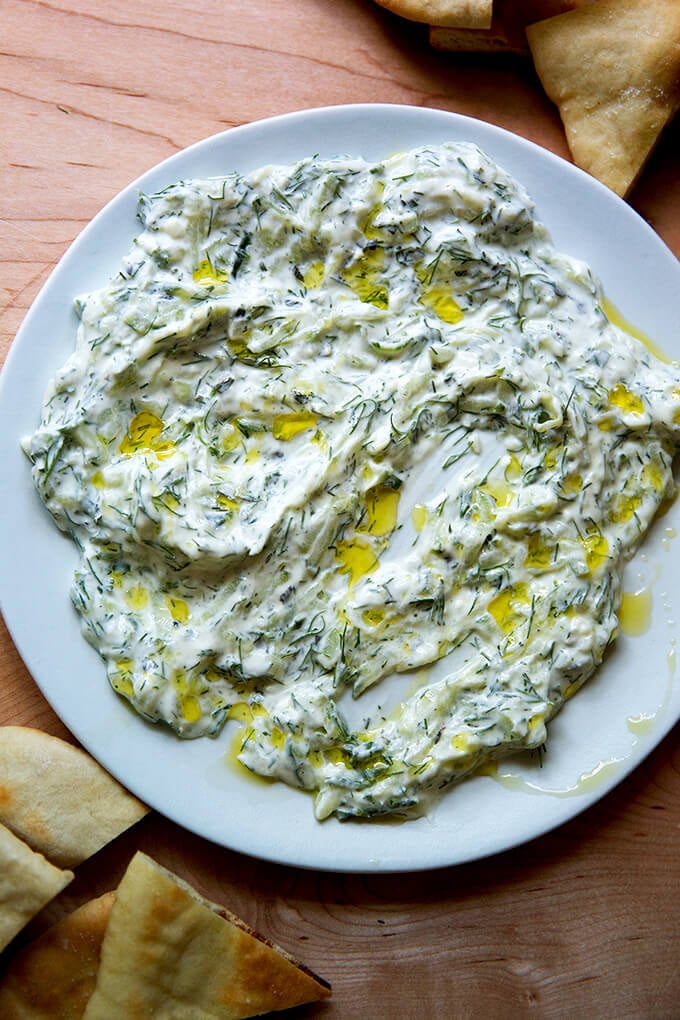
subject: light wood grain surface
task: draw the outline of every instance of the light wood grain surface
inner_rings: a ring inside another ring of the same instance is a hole
[[[142,848],[298,956],[333,984],[332,1000],[299,1012],[299,1016],[364,1020],[368,1018],[610,1017],[659,1018],[680,1016],[680,857],[680,757],[676,729],[636,771],[600,803],[551,834],[491,859],[432,873],[392,876],[343,876],[265,864],[213,846],[154,814],[78,869],[77,879],[24,933],[24,940],[86,899],[115,885],[135,849]],[[559,116],[544,95],[527,60],[452,56],[430,50],[424,28],[399,20],[368,0],[171,0],[161,5],[129,0],[0,0],[0,306],[0,355],[3,359],[27,310],[55,263],[91,217],[128,182],[180,148],[233,125],[307,107],[369,101],[405,103],[471,114],[516,132],[568,158]],[[680,256],[680,126],[676,120],[664,138],[630,201]],[[69,736],[34,684],[3,626],[0,630],[0,723],[26,724]]]

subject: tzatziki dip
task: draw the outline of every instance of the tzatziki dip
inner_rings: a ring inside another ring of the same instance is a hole
[[[249,771],[313,792],[316,818],[421,813],[443,789],[496,757],[545,744],[547,722],[594,672],[616,634],[624,570],[660,506],[674,496],[672,462],[680,441],[680,370],[613,323],[601,286],[584,263],[556,251],[525,190],[473,144],[425,146],[372,164],[358,158],[310,159],[217,179],[183,181],[139,200],[140,231],[114,280],[75,303],[80,318],[75,351],[48,388],[39,429],[24,442],[38,492],[60,528],[72,536],[80,553],[71,596],[86,636],[101,655],[112,687],[148,720],[164,723],[184,739],[218,735],[229,719],[239,721],[238,759]]]

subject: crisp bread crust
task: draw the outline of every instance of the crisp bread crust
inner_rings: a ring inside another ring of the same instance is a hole
[[[8,1020],[53,1020],[56,1016],[62,1020],[80,1020],[95,986],[101,947],[116,892],[109,892],[84,904],[52,926],[42,935],[19,951],[14,957],[0,981],[0,1016]]]
[[[491,24],[493,1],[489,0],[375,0],[378,4],[395,14],[406,19],[427,24],[471,29],[488,28]]]
[[[130,794],[84,751],[61,739],[29,727],[7,726],[0,729],[0,820],[30,846],[60,867],[74,867],[144,816],[149,809]]]
[[[142,853],[136,853],[120,883],[103,945],[96,987],[85,1012],[85,1020],[108,1020],[113,1016],[124,1016],[130,1020],[159,1015],[177,1016],[190,1014],[197,1019],[211,1017],[233,1020],[289,1008],[328,997],[331,987],[286,953],[256,933],[233,914],[202,898],[193,888]]]
[[[663,129],[680,105],[680,4],[675,0],[601,0],[596,4],[528,26],[527,33],[536,69],[547,94],[558,106],[574,161],[621,196],[628,194],[641,173]]]

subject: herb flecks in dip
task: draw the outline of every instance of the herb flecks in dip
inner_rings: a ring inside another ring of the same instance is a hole
[[[680,435],[680,372],[608,321],[601,289],[585,265],[555,251],[524,190],[473,145],[447,145],[408,152],[374,165],[353,159],[310,160],[240,176],[182,183],[140,201],[141,231],[115,280],[81,301],[77,348],[47,395],[40,428],[26,444],[37,489],[60,527],[74,536],[81,554],[72,594],[86,634],[104,659],[112,686],[148,719],[166,722],[181,738],[217,734],[230,716],[243,722],[240,761],[253,771],[314,791],[318,818],[423,809],[444,786],[470,773],[488,758],[545,743],[547,722],[599,665],[616,629],[623,570],[662,501],[673,495],[671,464]],[[380,684],[382,704],[351,725],[345,701]],[[386,708],[401,673],[416,676],[399,703]]]

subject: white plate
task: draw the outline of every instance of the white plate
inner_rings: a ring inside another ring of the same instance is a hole
[[[636,766],[680,718],[680,689],[674,681],[674,614],[680,598],[680,538],[672,539],[670,528],[680,528],[678,505],[657,524],[629,573],[630,585],[649,584],[654,601],[651,625],[641,638],[622,637],[605,665],[551,725],[548,750],[541,769],[535,761],[509,764],[502,769],[520,778],[503,782],[478,776],[451,790],[429,817],[399,825],[314,820],[310,798],[280,784],[270,785],[242,777],[223,760],[233,732],[229,723],[219,739],[182,742],[162,728],[146,724],[109,688],[100,658],[83,639],[67,593],[76,556],[70,540],[60,536],[32,488],[28,463],[19,449],[19,438],[36,428],[46,383],[73,348],[76,321],[71,307],[74,295],[102,286],[116,271],[138,227],[135,216],[138,191],[155,191],[183,177],[220,175],[234,169],[245,171],[269,162],[289,162],[309,154],[350,154],[376,159],[419,144],[456,140],[476,142],[526,186],[560,249],[589,262],[604,283],[605,291],[626,316],[670,354],[679,357],[680,265],[651,229],[626,204],[587,175],[539,147],[488,124],[441,111],[375,104],[305,111],[229,130],[175,155],[126,188],[86,228],[56,268],[33,305],[10,352],[0,383],[0,604],[13,639],[43,693],[71,731],[103,765],[146,802],[181,825],[224,846],[281,863],[339,871],[418,870],[468,861],[520,844],[568,820],[602,796]]]

